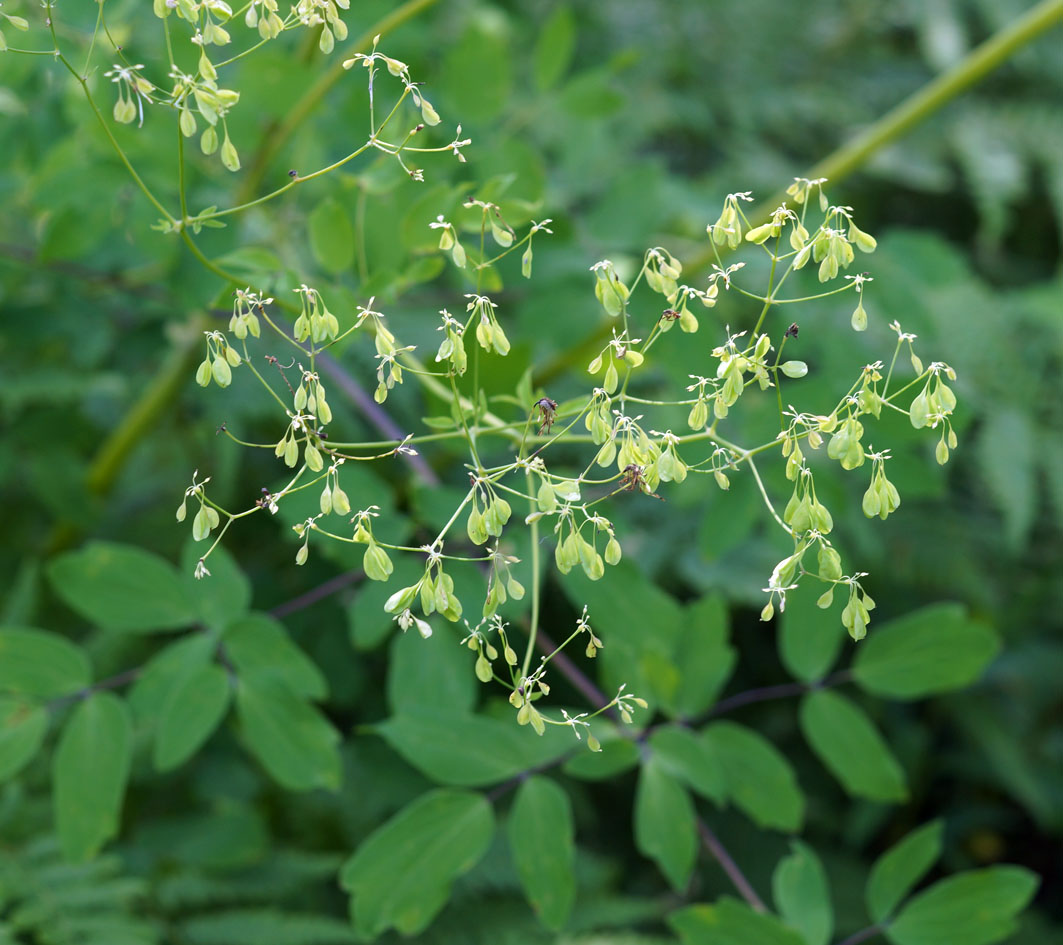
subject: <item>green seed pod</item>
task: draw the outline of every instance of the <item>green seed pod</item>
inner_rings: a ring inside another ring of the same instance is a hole
[[[180,130],[185,137],[192,137],[195,133],[197,129],[196,119],[189,108],[185,107],[181,111],[179,122]]]
[[[917,429],[921,429],[927,425],[929,421],[929,415],[931,408],[928,392],[929,386],[929,382],[924,388],[913,400],[909,410],[910,421],[913,427]]]
[[[832,517],[828,509],[817,501],[814,501],[810,510],[812,525],[820,534],[827,534],[833,529],[833,522]]]
[[[308,443],[304,450],[304,462],[311,471],[318,472],[322,470],[324,466],[323,458],[319,450],[313,445]]]
[[[771,236],[776,235],[771,231],[774,229],[773,224],[767,223],[749,230],[745,235],[745,239],[750,242],[760,245],[767,241]]]
[[[421,101],[421,112],[424,122],[428,125],[433,126],[439,124],[441,119],[431,104],[422,96]]]
[[[871,236],[858,228],[855,224],[850,221],[848,231],[848,238],[853,243],[864,253],[871,253],[877,248],[877,241]]]
[[[866,330],[868,322],[867,314],[864,308],[861,295],[858,301],[858,304],[851,317],[851,325],[854,330],[860,332]]]
[[[231,383],[232,378],[230,366],[224,357],[216,356],[213,360],[211,365],[213,377],[218,386],[223,388],[228,387]]]
[[[216,128],[212,125],[208,125],[204,131],[200,139],[200,143],[201,151],[206,155],[211,155],[218,149],[218,138]]]
[[[603,387],[608,394],[612,394],[616,391],[618,384],[618,373],[614,362],[611,358],[603,382]]]
[[[842,576],[841,558],[837,550],[830,546],[821,543],[817,556],[820,577],[834,581],[840,580]]]
[[[537,503],[540,510],[544,512],[553,512],[557,507],[557,495],[554,489],[546,480],[542,480],[537,493]]]
[[[349,499],[346,493],[340,486],[336,485],[332,491],[332,506],[334,511],[340,515],[348,515],[351,509]]]
[[[376,542],[371,542],[364,553],[363,560],[363,569],[365,573],[371,580],[386,581],[393,571],[393,565],[387,553]]]
[[[708,406],[705,400],[699,399],[694,405],[691,410],[688,417],[688,426],[694,430],[701,430],[706,426],[708,419]]]
[[[496,221],[492,219],[490,225],[492,236],[498,245],[504,248],[509,247],[513,242],[513,235]]]
[[[192,533],[194,541],[200,541],[208,537],[213,526],[216,522],[216,514],[213,522],[210,514],[213,510],[203,504],[193,519]]]
[[[298,446],[294,438],[288,438],[283,441],[283,456],[285,464],[289,467],[294,467],[298,461]]]
[[[483,619],[488,619],[495,614],[500,603],[497,586],[492,583],[489,587],[482,609],[482,615]]]

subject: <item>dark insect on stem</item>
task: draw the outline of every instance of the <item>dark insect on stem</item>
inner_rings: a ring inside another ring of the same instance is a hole
[[[620,483],[620,491],[640,491],[649,496],[665,501],[661,496],[650,490],[643,476],[643,467],[636,464],[630,464],[625,467]]]
[[[533,405],[533,409],[538,408],[540,415],[540,426],[536,435],[542,435],[548,433],[555,419],[556,412],[558,408],[558,404],[547,396],[539,400]]]
[[[664,310],[661,316],[661,320],[670,321],[680,318],[680,314],[678,311],[669,308]]]
[[[792,323],[789,327],[784,334],[784,337],[797,337],[799,332],[799,327],[796,323]]]

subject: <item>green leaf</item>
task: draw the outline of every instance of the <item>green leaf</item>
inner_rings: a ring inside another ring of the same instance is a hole
[[[996,399],[989,399],[980,426],[977,447],[981,477],[1003,515],[1005,538],[1011,549],[1019,550],[1035,520],[1038,494],[1035,459],[1040,449],[1039,434],[1035,427],[1033,415],[1016,406],[1002,404]]]
[[[858,648],[852,671],[854,680],[866,690],[880,696],[897,699],[916,699],[931,694],[965,687],[977,679],[999,651],[1000,639],[990,626],[968,619],[965,608],[957,604],[935,604],[885,624],[871,634]]]
[[[782,616],[778,642],[780,659],[791,675],[805,683],[822,679],[833,665],[847,636],[844,626],[837,615],[816,606],[817,593],[823,588],[813,588],[802,585],[787,594],[786,609]]]
[[[626,682],[628,690],[652,701],[670,701],[678,691],[681,673],[673,664],[673,652],[682,630],[685,612],[674,599],[661,590],[625,558],[610,570],[610,580],[592,582],[578,568],[561,580],[562,589],[577,611],[588,605],[590,624],[606,643],[597,659],[603,672],[602,686],[613,691]]]
[[[634,815],[635,844],[639,851],[656,862],[673,888],[679,893],[687,886],[696,859],[698,838],[694,806],[686,790],[658,759],[653,757],[641,767],[635,796]]]
[[[533,56],[535,83],[538,90],[545,90],[555,85],[571,64],[576,44],[576,30],[575,21],[570,7],[566,4],[559,4],[545,23],[534,48]]]
[[[683,945],[767,945],[806,945],[801,936],[786,926],[774,915],[755,912],[745,904],[725,896],[714,905],[700,904],[686,907],[668,915],[668,923],[677,932]]]
[[[529,901],[545,926],[555,931],[563,927],[571,911],[575,897],[573,822],[571,806],[567,793],[552,780],[538,775],[524,781],[519,788],[509,817],[508,832],[509,845],[521,882]]]
[[[0,784],[16,775],[38,753],[48,729],[48,714],[43,708],[16,696],[0,695]]]
[[[123,797],[130,767],[132,751],[132,734],[128,706],[120,699],[110,692],[95,692],[79,703],[65,724],[53,757],[53,800],[57,830],[63,852],[69,860],[82,861],[92,858],[104,843],[117,834]]]
[[[222,641],[227,655],[240,675],[253,673],[273,676],[295,694],[314,700],[322,700],[328,695],[327,681],[315,663],[293,642],[282,624],[266,614],[251,613],[226,627]]]
[[[1002,865],[959,874],[940,881],[911,900],[886,930],[886,937],[896,945],[993,945],[1011,936],[1017,927],[1015,916],[1030,902],[1039,884],[1039,878],[1029,870],[1016,866]]]
[[[210,736],[226,714],[230,703],[231,689],[227,672],[217,665],[205,665],[194,670],[172,689],[164,707],[158,724],[154,749],[154,764],[158,770],[165,771],[178,766],[194,754]]]
[[[767,739],[752,730],[730,722],[717,722],[707,727],[703,733],[714,749],[723,766],[729,794],[736,805],[760,826],[792,832],[800,828],[804,814],[804,799],[790,763]]]
[[[334,275],[349,269],[354,261],[354,231],[348,214],[344,206],[333,197],[327,197],[318,203],[309,214],[308,223],[310,247],[315,259],[326,272]]]
[[[158,723],[171,692],[188,675],[198,668],[211,662],[214,657],[218,642],[206,634],[194,633],[177,640],[157,652],[146,665],[128,694],[128,700],[137,728],[138,736],[146,730],[150,732]]]
[[[800,723],[803,734],[815,753],[850,795],[885,802],[901,802],[908,796],[904,772],[885,741],[862,709],[845,697],[832,691],[820,690],[807,694],[800,704]]]
[[[196,607],[199,619],[211,629],[220,630],[227,624],[244,615],[249,609],[252,598],[251,583],[224,547],[220,545],[213,550],[208,560],[211,574],[208,578],[197,580],[191,575],[204,549],[190,538],[183,547],[181,555],[181,569],[185,577],[189,596]]]
[[[235,276],[239,283],[259,286],[264,289],[273,283],[274,278],[285,268],[277,254],[263,247],[245,246],[228,253],[218,258],[217,263]]]
[[[799,840],[792,840],[791,845],[791,855],[780,861],[775,870],[772,881],[773,896],[778,910],[786,923],[800,932],[807,945],[828,945],[833,927],[833,916],[826,874],[821,863],[813,850]]]
[[[160,557],[135,547],[103,542],[93,542],[76,551],[60,555],[48,565],[48,576],[56,593],[77,613],[106,630],[153,633],[185,626],[197,618],[197,608],[189,595],[186,583],[171,564]]]
[[[601,750],[596,752],[588,750],[582,751],[565,762],[562,768],[565,774],[580,779],[593,781],[611,778],[615,775],[635,767],[639,761],[639,750],[634,742],[625,738],[612,738],[601,742]]]
[[[701,714],[715,703],[721,690],[732,674],[737,657],[736,650],[729,644],[729,623],[727,607],[720,594],[707,595],[685,609],[674,657],[680,672],[678,687],[666,707],[669,712],[681,718],[688,718]]]
[[[937,860],[942,853],[942,821],[935,820],[910,833],[878,858],[873,865],[865,892],[865,898],[871,919],[878,924],[894,911],[897,906]]]
[[[528,769],[553,760],[572,748],[573,738],[551,725],[544,736],[536,735],[529,727],[520,727],[512,720],[438,710],[411,711],[388,719],[374,727],[374,731],[413,766],[437,783],[465,787],[495,784]]]
[[[423,931],[449,898],[451,882],[478,863],[490,844],[494,830],[494,817],[489,803],[479,794],[437,789],[424,794],[372,833],[341,869],[340,883],[353,897],[352,912],[356,928],[362,935],[374,937],[393,927],[405,936]]]
[[[566,83],[560,93],[558,101],[561,109],[575,118],[595,118],[600,119],[616,112],[624,106],[624,96],[614,88],[614,72],[606,66],[598,69],[582,71]]]
[[[669,773],[683,781],[689,788],[721,805],[726,801],[727,787],[722,765],[714,753],[711,741],[679,726],[669,725],[655,730],[648,743],[654,756]]]
[[[478,684],[470,670],[470,651],[458,644],[458,638],[444,625],[426,640],[415,630],[397,634],[392,640],[387,674],[387,691],[389,705],[395,714],[443,706],[449,711],[468,712],[474,708],[478,694]]]
[[[505,36],[495,31],[487,33],[486,24],[470,26],[456,42],[447,43],[445,59],[440,74],[440,89],[453,112],[453,117],[442,116],[453,124],[458,115],[464,123],[489,122],[501,114],[511,99],[512,80],[512,58]]]
[[[70,694],[86,688],[92,680],[90,661],[83,650],[60,635],[43,630],[17,627],[0,627],[0,691],[16,692],[48,699]]]
[[[248,747],[277,782],[290,790],[309,790],[320,787],[338,790],[341,779],[341,766],[337,746],[341,737],[325,717],[289,687],[269,669],[241,673],[237,688],[237,708],[244,739]]]
[[[312,912],[299,913],[270,908],[249,908],[220,911],[183,920],[180,925],[181,938],[190,945],[242,945],[252,943],[256,945],[350,945],[358,941],[349,921]]]

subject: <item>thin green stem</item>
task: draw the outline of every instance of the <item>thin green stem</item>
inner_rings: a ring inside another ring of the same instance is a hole
[[[538,520],[534,518],[530,525],[530,552],[532,573],[531,584],[531,609],[527,644],[522,664],[521,675],[527,677],[529,672],[538,632],[541,587],[540,572],[541,567]],[[532,470],[525,468],[526,483],[529,493],[533,492]],[[530,512],[535,512],[538,506],[535,502],[529,501]]]
[[[88,86],[87,80],[79,75],[67,58],[59,51],[53,23],[51,27],[53,40],[56,44],[55,54],[79,84],[86,99],[112,147],[138,187],[149,201],[171,225],[175,224],[175,219],[147,186],[134,167],[111,131],[109,126],[96,104]],[[52,5],[48,4],[49,22],[52,18]]]
[[[288,112],[283,121],[272,129],[248,165],[248,170],[239,198],[240,202],[245,202],[258,187],[271,161],[288,140],[309,117],[329,91],[346,74],[341,62],[371,48],[375,36],[387,34],[431,5],[436,0],[407,0],[407,2],[391,11],[375,23],[342,53],[334,52],[331,66],[302,96]]]

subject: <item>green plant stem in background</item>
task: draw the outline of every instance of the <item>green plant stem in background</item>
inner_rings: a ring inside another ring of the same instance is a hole
[[[189,366],[197,360],[202,342],[202,332],[206,325],[205,317],[197,317],[183,327],[181,340],[161,366],[153,380],[101,446],[90,465],[86,480],[89,490],[96,495],[103,495],[110,489],[129,455],[165,411],[187,379]]]
[[[933,115],[1011,57],[1021,48],[1063,22],[1063,0],[1043,0],[1024,15],[1005,27],[973,50],[952,68],[927,84],[866,129],[850,142],[837,149],[802,175],[809,179],[826,177],[834,186],[861,167],[878,151]],[[610,325],[603,324],[585,338],[545,365],[535,376],[535,384],[546,384],[573,365],[584,362],[609,337]],[[768,221],[772,211],[788,198],[783,191],[753,209],[749,215],[750,226],[755,227]],[[727,247],[718,248],[714,245],[690,257],[685,266],[689,272],[700,271],[712,263],[720,250],[727,253]]]
[[[802,175],[809,179],[825,178],[834,186],[865,164],[875,153],[930,117],[1006,61],[1022,47],[1063,22],[1063,0],[1043,0],[1039,4],[981,44],[950,69],[924,86],[846,144],[837,149]],[[768,221],[772,211],[788,198],[782,190],[754,208],[750,216],[751,225],[756,226]],[[692,269],[704,268],[711,260],[711,250],[692,257],[687,266]]]
[[[90,462],[85,479],[86,488],[93,496],[105,496],[111,489],[133,451],[167,412],[181,390],[200,355],[205,318],[197,317],[181,329],[181,337],[150,383],[133,403],[115,428],[103,442]],[[49,551],[53,552],[69,546],[77,537],[77,529],[69,523],[61,523],[54,528],[47,542]]]

